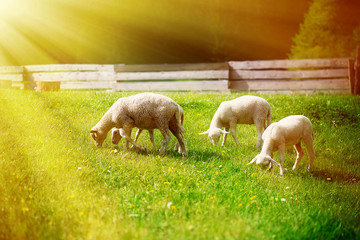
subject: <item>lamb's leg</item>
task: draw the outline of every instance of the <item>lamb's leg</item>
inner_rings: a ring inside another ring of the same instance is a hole
[[[155,150],[157,149],[154,139],[154,133],[152,129],[149,129],[148,132],[149,132],[149,136]]]
[[[179,143],[179,141],[177,141],[175,147],[174,146],[174,151],[177,151],[178,153],[182,153],[181,147]]]
[[[176,145],[179,146],[180,144],[180,150],[183,156],[187,156],[188,154],[185,146],[184,135],[185,130],[181,124],[180,122],[176,121],[171,121],[169,125],[169,129],[171,132],[177,139],[178,140]]]
[[[255,121],[256,128],[258,137],[257,141],[256,148],[259,149],[261,148],[263,144],[262,137],[264,130],[265,120],[263,121]]]
[[[279,157],[280,171],[280,175],[283,175],[284,173],[284,158],[285,148],[285,144],[280,144],[278,148],[279,152]]]
[[[313,146],[313,139],[311,135],[310,137],[306,138],[303,139],[307,148],[307,149],[309,156],[309,163],[308,170],[310,171],[312,169],[313,163],[315,156],[315,154]]]
[[[271,171],[273,167],[273,165],[271,161],[269,164],[269,171]],[[273,158],[273,154],[274,153],[270,154],[270,157]]]
[[[138,129],[135,135],[135,138],[134,140],[136,143],[138,139],[143,130],[144,129]]]
[[[140,135],[143,130],[144,129],[138,129],[135,135],[135,138],[134,140],[136,143]],[[134,145],[129,148],[132,149]],[[131,137],[131,134],[130,135]]]
[[[131,139],[131,128],[122,128],[124,129],[120,129],[122,137],[124,137],[127,141],[131,143],[136,147],[142,151],[146,151],[146,149],[141,146]]]
[[[223,147],[226,141],[227,137],[228,134],[224,133],[223,138],[222,145]],[[229,127],[225,127],[225,131],[228,132],[229,132]]]
[[[240,146],[240,144],[236,136],[236,123],[230,123],[230,131],[234,139],[237,146]]]
[[[161,155],[165,153],[165,150],[170,140],[171,136],[171,135],[168,128],[163,127],[158,129],[160,130],[160,131],[164,138],[163,141],[162,145],[159,151],[160,156]]]
[[[178,151],[178,153],[182,153],[182,150],[179,142],[178,140],[174,148],[174,151]],[[183,140],[184,138],[184,134],[182,131],[180,135],[182,138]],[[184,143],[184,140],[183,141]]]
[[[171,128],[170,130],[173,134],[178,140],[178,144],[180,145],[181,152],[184,157],[188,155],[185,145],[184,140],[184,136],[182,132],[177,129],[175,129]]]
[[[294,147],[297,153],[297,157],[294,165],[292,169],[295,170],[298,165],[300,161],[303,156],[303,150],[301,146],[301,142],[297,143],[299,144],[294,145]]]
[[[126,138],[126,149],[129,150],[129,142]],[[132,128],[131,130],[131,127],[129,131],[128,129],[129,133],[130,138],[131,136]],[[130,147],[130,148],[131,149],[133,146]]]
[[[174,151],[179,151],[177,152],[181,153],[181,150],[179,142],[177,140],[175,147],[174,146]]]

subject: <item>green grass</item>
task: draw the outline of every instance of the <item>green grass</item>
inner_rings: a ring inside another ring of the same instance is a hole
[[[0,90],[0,239],[360,239],[360,97],[333,95],[261,95],[271,104],[273,121],[277,121],[286,116],[294,114],[305,114],[312,122],[314,127],[316,156],[312,173],[307,172],[308,157],[306,153],[297,171],[290,170],[296,158],[293,148],[287,148],[285,159],[285,176],[279,176],[278,166],[269,172],[247,163],[258,153],[255,146],[257,137],[255,126],[238,125],[238,136],[241,146],[237,148],[231,136],[224,147],[211,145],[207,137],[198,135],[209,127],[212,116],[221,102],[240,96],[240,94],[220,94],[172,93],[166,94],[182,106],[185,113],[186,143],[189,155],[186,159],[172,150],[176,142],[173,136],[164,156],[160,157],[153,149],[146,130],[138,141],[149,150],[146,154],[134,150],[126,151],[124,140],[115,148],[108,137],[102,148],[98,149],[92,143],[89,132],[115,100],[133,93],[72,92],[66,91],[47,93],[10,90]],[[162,139],[159,131],[155,131],[155,141],[159,147]]]

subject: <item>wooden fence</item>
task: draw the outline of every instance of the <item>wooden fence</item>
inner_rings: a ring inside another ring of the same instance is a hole
[[[159,65],[115,65],[116,79],[116,83],[112,89],[116,91],[127,90],[145,90],[149,91],[154,90],[169,90],[180,91],[184,90],[197,91],[204,91],[209,90],[224,91],[228,91],[229,69],[227,63],[201,63],[199,64],[181,64]]]
[[[353,76],[350,70],[354,68],[354,60],[346,57],[341,59],[325,59],[287,60],[257,61],[229,62],[230,70],[230,76],[229,89],[235,89],[248,90],[266,92],[282,92],[286,91],[309,92],[320,92],[347,93],[351,93],[351,83]]]
[[[15,87],[23,89],[53,90],[62,89],[103,89],[117,91],[129,90],[152,91],[230,91],[228,90],[267,92],[315,92],[360,94],[360,85],[357,77],[360,73],[360,61],[349,58],[335,59],[274,60],[264,61],[237,61],[222,63],[174,64],[125,65],[70,64],[62,65],[40,65],[0,67],[0,87]]]

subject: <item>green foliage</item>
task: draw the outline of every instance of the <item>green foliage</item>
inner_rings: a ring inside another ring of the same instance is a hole
[[[344,57],[355,56],[356,44],[360,44],[359,32],[360,22],[358,18],[359,10],[356,12],[348,11],[344,10],[343,4],[356,9],[358,3],[353,0],[339,1],[341,0],[314,0],[310,7],[308,12],[305,16],[304,23],[300,25],[299,33],[293,38],[294,44],[291,48],[290,58],[296,59],[307,58],[323,58]],[[351,16],[351,14],[356,14],[356,16]]]
[[[213,114],[222,101],[236,98],[240,94],[214,94],[180,93],[166,94],[182,106],[185,113],[186,142],[190,157],[183,158],[171,149],[176,142],[173,136],[165,156],[158,156],[145,131],[138,142],[149,150],[146,154],[134,150],[126,151],[124,141],[114,147],[108,137],[102,149],[94,147],[88,132],[115,100],[134,93],[113,93],[64,91],[49,93],[41,93],[26,91],[0,90],[0,102],[2,113],[0,117],[0,239],[230,239],[357,239],[360,235],[359,223],[360,203],[359,193],[360,169],[360,151],[359,147],[360,125],[360,97],[336,95],[258,95],[267,99],[272,108],[273,122],[292,114],[303,114],[309,117],[314,126],[316,159],[313,173],[305,171],[308,160],[307,153],[296,171],[290,170],[296,156],[292,148],[288,148],[285,157],[286,176],[279,177],[279,169],[275,167],[271,173],[247,164],[258,152],[255,147],[257,137],[254,125],[238,125],[238,136],[241,146],[237,147],[230,136],[225,146],[211,146],[208,137],[197,135],[208,128]],[[159,147],[162,138],[159,132],[155,130],[155,141]]]

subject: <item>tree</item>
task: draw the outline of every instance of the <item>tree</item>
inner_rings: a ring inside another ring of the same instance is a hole
[[[288,57],[294,59],[305,58],[321,58],[344,57],[353,56],[355,53],[356,45],[360,43],[360,22],[357,16],[359,16],[360,12],[359,4],[357,0],[314,0],[305,16],[304,23],[300,25],[300,29],[298,34],[293,39],[294,44],[291,48],[291,52]]]

